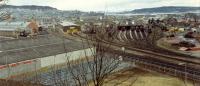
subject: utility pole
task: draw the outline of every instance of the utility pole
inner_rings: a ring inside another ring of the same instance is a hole
[[[177,64],[180,65],[184,66],[184,70],[185,72],[184,71],[185,75],[184,79],[185,85],[186,86],[187,86],[187,63],[181,63]]]
[[[122,47],[121,49],[124,54],[125,52],[125,47]]]
[[[187,86],[187,64],[184,64],[185,68],[185,85]]]

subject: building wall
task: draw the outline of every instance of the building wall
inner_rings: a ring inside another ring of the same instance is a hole
[[[42,68],[47,67],[54,65],[62,64],[68,61],[68,60],[71,61],[81,59],[86,56],[92,56],[95,52],[95,48],[87,48],[89,49],[80,50],[66,53],[60,54],[54,56],[50,56],[42,58],[35,59],[33,60],[29,60],[16,63],[8,64],[9,65],[5,66],[6,65],[0,66],[0,79],[11,77],[17,75],[24,74],[24,73],[33,71],[38,70]]]
[[[16,63],[9,64],[5,67],[4,68],[0,68],[0,78],[5,78],[17,75],[28,72],[37,70],[41,68],[40,65],[40,61],[38,60],[26,60],[28,61],[24,61]]]
[[[81,59],[86,56],[92,56],[93,54],[94,49],[92,48],[93,49],[88,49],[75,51],[66,53],[60,54],[53,56],[46,57],[44,58],[40,58],[41,63],[41,67],[45,67],[50,66],[56,64],[60,64],[64,63],[68,61],[73,61],[74,60]]]
[[[77,33],[81,31],[81,27],[79,26],[64,26],[63,29],[64,34],[70,34]]]

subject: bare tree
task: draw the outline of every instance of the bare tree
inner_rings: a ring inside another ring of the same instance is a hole
[[[199,17],[197,14],[193,13],[186,13],[185,16],[185,18],[190,18],[194,20],[194,22],[196,22],[197,24]]]
[[[7,0],[0,0],[1,5],[4,5],[6,1],[9,1]]]
[[[53,83],[54,81],[55,85],[62,86],[69,86],[73,85],[80,86],[88,86],[92,84],[92,85],[97,86],[101,86],[103,85],[106,78],[113,72],[115,72],[117,69],[121,61],[119,59],[119,55],[112,53],[111,46],[111,44],[105,44],[101,39],[108,38],[104,35],[107,34],[109,34],[104,30],[97,30],[100,29],[105,28],[104,26],[97,27],[95,27],[96,33],[98,33],[99,34],[91,35],[86,35],[83,40],[82,38],[83,43],[82,44],[83,48],[90,46],[92,54],[91,56],[87,56],[86,53],[87,53],[85,50],[85,56],[81,56],[79,57],[84,57],[83,60],[71,61],[70,59],[71,57],[67,55],[65,56],[69,59],[65,64],[65,66],[64,66],[67,71],[67,77],[62,78],[60,74],[60,73],[57,72],[58,69],[56,65],[53,65],[51,69],[52,69],[52,73],[54,78]],[[10,14],[5,13],[1,13],[0,16],[1,19],[6,20],[9,18],[10,18]],[[64,36],[59,35],[58,37],[59,37],[63,38],[63,42],[66,53],[67,53],[67,49],[66,45],[64,41],[65,40]],[[40,77],[36,77],[36,83],[39,83]],[[0,0],[0,3],[6,3],[4,2],[8,0]],[[2,6],[5,4],[1,4],[0,6]],[[26,83],[23,81],[22,81],[22,82]],[[38,73],[37,76],[39,75]],[[29,76],[25,77],[26,78]]]
[[[100,32],[96,27],[97,30],[96,31],[98,34],[88,36],[88,34],[83,41],[83,47],[88,46],[96,49],[94,50],[91,49],[92,55],[90,57],[86,55],[84,56],[85,61],[81,62],[77,62],[80,64],[78,65],[79,66],[70,64],[70,61],[68,61],[67,65],[69,69],[74,81],[77,86],[88,86],[92,84],[92,85],[97,86],[102,86],[104,83],[104,81],[106,78],[107,77],[118,68],[119,64],[120,64],[119,55],[118,55],[111,53],[111,49],[110,51],[111,46],[110,45],[112,44],[106,44],[101,40],[99,39],[103,39],[106,38],[105,35],[107,33],[103,32],[104,33]]]
[[[4,9],[0,9],[0,20],[7,20],[11,18],[11,14],[5,10]],[[4,4],[5,6],[8,1],[9,0],[0,0],[0,7],[4,6]]]
[[[68,54],[69,52],[68,46],[65,41],[66,41],[66,36],[64,35],[52,34],[55,35],[57,37],[61,38],[63,42],[62,44],[66,54],[65,56],[67,59],[66,63],[62,64],[61,66],[53,65],[52,66],[50,69],[51,70],[50,75],[52,78],[51,83],[56,86],[102,86],[104,83],[106,78],[114,72],[118,70],[118,66],[120,65],[121,61],[118,54],[113,53],[111,48],[111,44],[107,44],[102,41],[105,37],[107,33],[105,32],[100,32],[102,31],[97,29],[101,28],[103,27],[96,27],[95,29],[98,34],[88,35],[83,36],[85,37],[81,37],[82,42],[81,45],[83,49],[88,49],[89,48],[90,53],[91,51],[91,56],[87,55],[88,53],[89,52],[85,50],[83,54],[79,56],[80,58],[81,59],[72,60],[73,57]],[[40,83],[40,79],[36,79],[36,82],[34,83]],[[40,77],[35,77],[38,78],[42,78]]]

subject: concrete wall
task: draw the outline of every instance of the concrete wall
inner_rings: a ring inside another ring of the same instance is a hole
[[[19,75],[24,73],[33,71],[46,67],[59,64],[62,64],[68,61],[68,60],[71,61],[81,59],[85,57],[86,56],[92,56],[95,52],[95,48],[90,48],[88,49],[75,51],[66,53],[60,54],[54,56],[50,56],[42,58],[35,59],[33,60],[29,60],[16,63],[9,64],[5,66],[0,66],[0,78],[6,78],[12,76]]]
[[[56,64],[61,64],[67,62],[69,60],[70,61],[80,59],[86,56],[90,56],[93,55],[94,49],[95,48],[91,48],[91,49],[80,50],[66,53],[60,54],[53,56],[46,57],[42,58],[40,58],[41,63],[41,67],[45,67],[50,66]]]
[[[12,76],[18,75],[23,73],[37,70],[41,68],[40,65],[40,61],[38,60],[26,60],[28,61],[24,61],[16,63],[9,64],[5,66],[5,67],[0,69],[0,78],[6,78]]]

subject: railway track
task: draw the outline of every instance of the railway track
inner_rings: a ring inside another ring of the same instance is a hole
[[[174,76],[179,74],[180,76],[178,77],[183,77],[180,75],[185,75],[189,76],[186,78],[200,82],[200,59],[196,58],[188,58],[187,55],[183,56],[185,55],[180,56],[176,55],[169,55],[163,54],[162,51],[158,53],[153,51],[140,49],[132,47],[129,47],[131,46],[126,44],[113,42],[107,40],[97,39],[100,40],[104,43],[109,44],[111,44],[115,46],[121,47],[125,47],[125,48],[130,50],[135,51],[141,52],[150,55],[148,56],[134,56],[134,59],[133,56],[130,52],[129,54],[126,53],[127,58],[124,58],[125,60],[130,61],[130,60],[136,62],[134,63],[144,64],[144,63],[149,65],[153,65],[153,66],[161,68],[165,68],[172,72],[173,71],[174,71],[173,74]],[[111,53],[115,53],[118,54],[122,51],[115,51]],[[88,39],[80,35],[77,35],[82,38],[86,39]],[[181,65],[178,63],[183,63],[186,65]],[[155,58],[154,56],[158,56]],[[164,59],[160,59],[162,58],[166,58]],[[157,58],[157,57],[161,57],[159,58]],[[120,41],[123,42],[125,41]],[[166,53],[169,54],[171,53]],[[188,70],[185,70],[186,69]]]
[[[112,41],[99,39],[98,37],[96,38],[101,41],[102,41],[102,42],[107,44],[111,44],[115,46],[122,47],[126,47],[124,48],[129,49],[131,50],[140,52],[145,53],[152,55],[154,55],[166,58],[175,60],[179,61],[183,61],[183,62],[195,64],[200,66],[200,58],[198,58],[182,54],[178,54],[173,52],[167,52],[167,54],[165,54],[166,51],[157,52],[149,50],[145,50],[133,47],[129,47],[131,46],[123,43],[119,43],[119,42],[117,43]],[[87,39],[88,41],[88,38],[86,38],[80,35],[77,34],[75,35],[84,39]],[[178,56],[181,55],[183,56]]]
[[[150,45],[142,48],[134,47],[129,47],[133,45],[130,41],[124,41],[127,39],[125,39],[122,41],[118,39],[116,40],[118,41],[112,42],[114,41],[105,40],[101,40],[108,43],[109,42],[116,46],[124,46],[129,49],[142,52],[150,54],[164,57],[174,59],[181,61],[186,61],[184,62],[192,63],[200,65],[200,58],[195,57],[188,55],[174,52],[160,48],[155,45]],[[138,40],[133,40],[136,41]],[[142,46],[144,45],[139,45]],[[144,40],[143,42],[145,42]],[[151,47],[152,46],[154,47]]]

